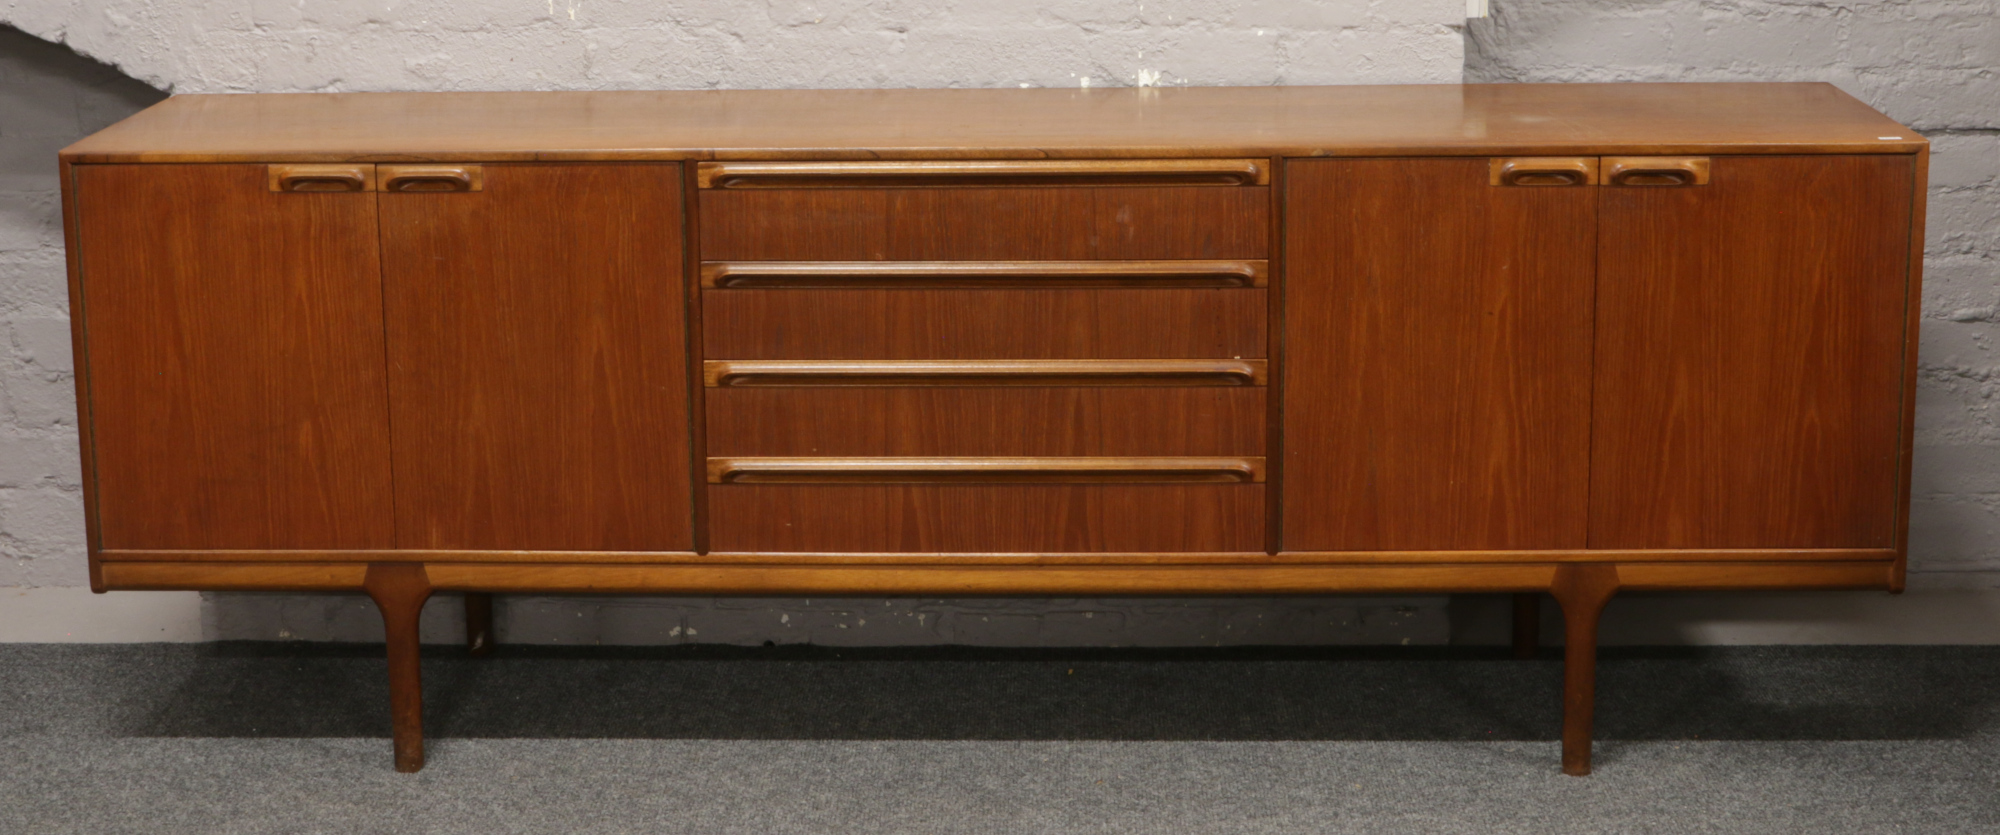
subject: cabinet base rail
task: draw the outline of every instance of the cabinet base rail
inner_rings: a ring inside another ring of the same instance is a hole
[[[1514,651],[1520,657],[1534,656],[1540,592],[1552,595],[1562,610],[1565,637],[1561,769],[1572,776],[1590,773],[1598,621],[1606,603],[1621,590],[1893,589],[1893,559],[1722,561],[1384,564],[1316,562],[1096,564],[1051,563],[911,564],[925,554],[888,562],[773,563],[719,562],[541,564],[398,561],[359,562],[99,561],[96,590],[362,591],[372,597],[384,621],[390,678],[395,768],[410,773],[424,766],[419,626],[422,606],[435,591],[465,592],[468,652],[483,656],[493,648],[492,593],[858,594],[915,595],[1093,594],[1122,595],[1495,592],[1515,594]]]

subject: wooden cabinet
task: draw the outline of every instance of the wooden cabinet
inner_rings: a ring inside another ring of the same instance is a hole
[[[93,585],[99,589],[364,590],[387,626],[398,768],[422,765],[417,613],[434,590],[464,592],[474,648],[490,643],[490,593],[1166,595],[1481,592],[1555,596],[1566,620],[1564,770],[1588,772],[1596,614],[1620,590],[1901,587],[1926,142],[1826,84],[1211,89],[343,95],[339,109],[302,96],[178,96],[63,152]]]

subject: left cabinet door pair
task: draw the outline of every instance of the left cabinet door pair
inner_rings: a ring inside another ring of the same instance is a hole
[[[265,165],[77,165],[73,193],[82,292],[72,313],[85,333],[87,390],[99,547],[107,550],[322,549],[688,550],[692,541],[680,180],[678,164],[484,164],[478,191],[277,191]]]

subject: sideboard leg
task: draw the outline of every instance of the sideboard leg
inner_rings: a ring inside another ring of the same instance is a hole
[[[493,647],[493,630],[492,595],[488,593],[479,593],[467,592],[464,597],[467,648],[470,655],[480,657],[488,655]]]
[[[415,772],[421,769],[425,760],[423,739],[420,640],[419,628],[422,608],[432,591],[423,565],[414,563],[375,563],[370,565],[364,579],[364,588],[376,604],[384,620],[390,683],[395,766],[398,772]]]
[[[1552,591],[1562,609],[1565,623],[1564,692],[1562,759],[1564,773],[1577,776],[1589,775],[1591,768],[1597,630],[1601,612],[1618,587],[1617,567],[1606,564],[1567,564],[1558,568]]]
[[[1518,659],[1533,659],[1538,653],[1540,621],[1540,593],[1515,593],[1513,597],[1513,623],[1512,646],[1514,657]]]

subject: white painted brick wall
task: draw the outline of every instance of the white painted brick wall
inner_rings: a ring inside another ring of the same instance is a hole
[[[1040,0],[808,0],[655,2],[586,0],[0,0],[0,21],[69,46],[157,87],[177,92],[524,89],[1075,86],[1129,86],[1156,78],[1166,85],[1455,82],[1462,65],[1460,0]]]
[[[935,0],[608,2],[601,0],[170,0],[0,0],[0,20],[176,92],[519,89],[1076,86],[1453,82],[1463,67],[1460,0],[1153,0],[1146,2]],[[1121,600],[766,600],[502,598],[502,636],[513,641],[588,643],[817,641],[824,643],[1139,644],[1444,642],[1447,632],[1441,598],[1139,601]],[[53,165],[54,149],[130,111],[77,91],[75,79],[48,77],[46,55],[8,56],[31,47],[0,40],[0,117],[0,370],[0,586],[81,585],[85,580],[63,269]],[[381,628],[372,608],[359,596],[209,595],[206,630],[211,637],[370,640]],[[457,630],[454,597],[426,625],[433,638],[449,639]],[[9,138],[26,131],[43,138],[17,147]]]
[[[1912,586],[2000,588],[2000,3],[1993,0],[1900,0],[1896,2],[1841,2],[1837,0],[1494,0],[1494,16],[1467,27],[1467,81],[1629,81],[1822,80],[1831,82],[1932,139],[1912,525]]]

